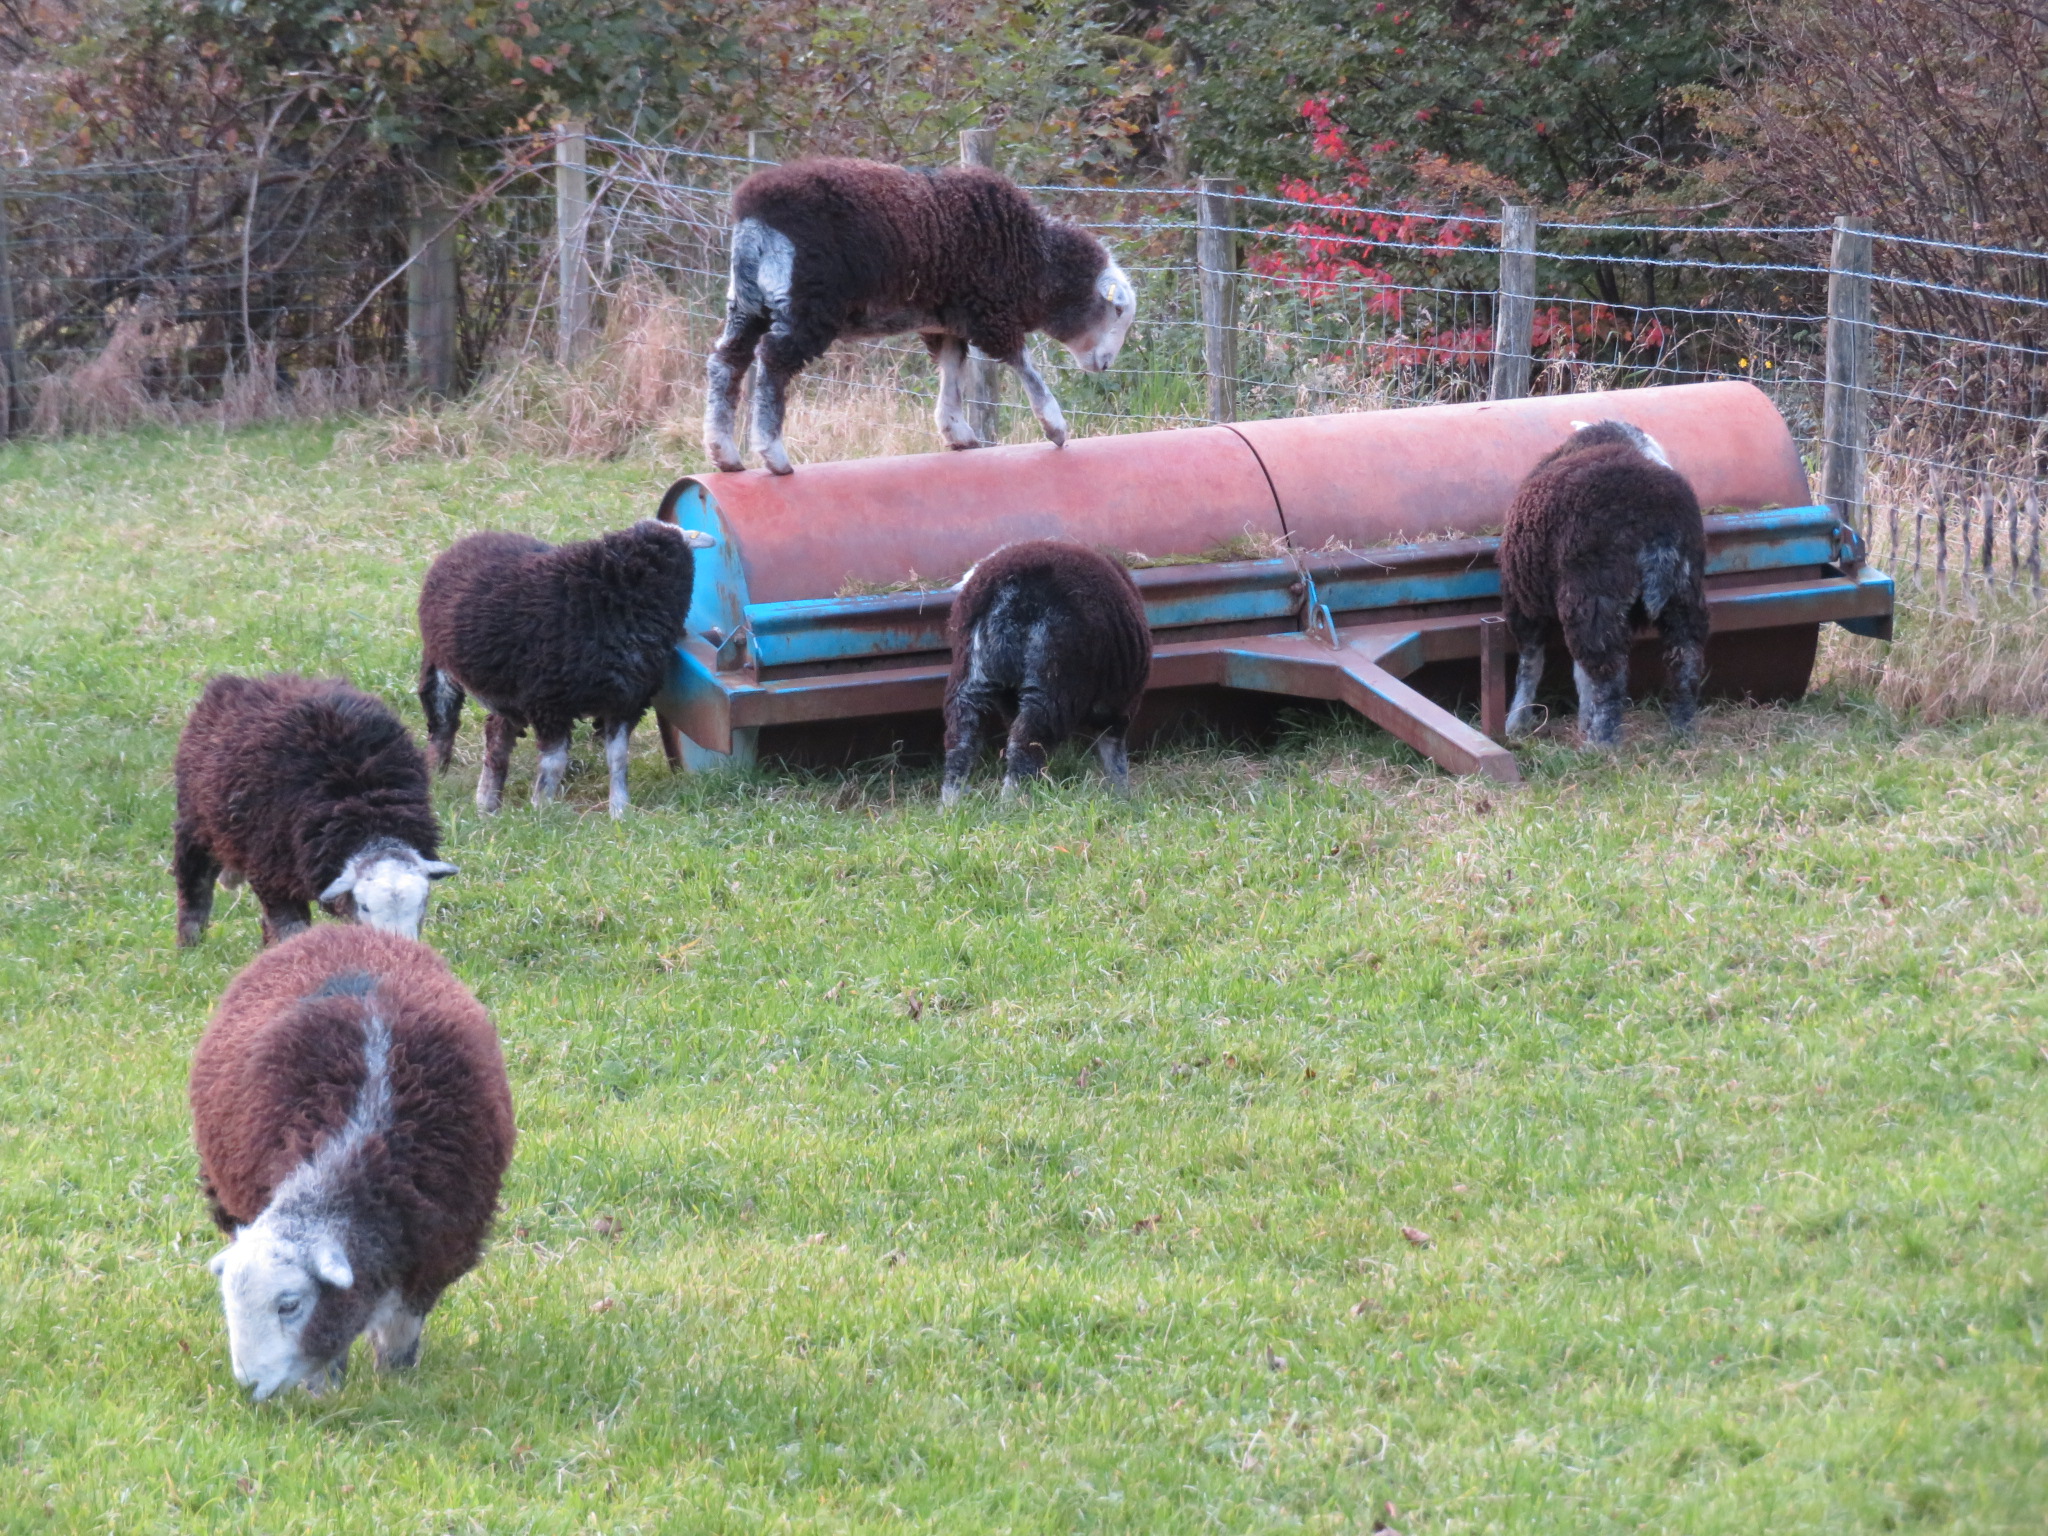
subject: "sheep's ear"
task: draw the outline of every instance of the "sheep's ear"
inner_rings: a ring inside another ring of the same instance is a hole
[[[353,891],[357,883],[357,873],[352,865],[345,868],[335,881],[321,893],[317,899],[322,905],[334,902]]]
[[[458,873],[458,866],[438,860],[422,860],[420,870],[431,880],[443,879]]]
[[[331,1236],[323,1236],[315,1241],[311,1254],[311,1270],[319,1280],[336,1289],[346,1290],[353,1286],[353,1272],[341,1244]]]
[[[207,1267],[214,1276],[218,1277],[223,1274],[228,1259],[232,1250],[232,1246],[216,1253],[208,1262]]]

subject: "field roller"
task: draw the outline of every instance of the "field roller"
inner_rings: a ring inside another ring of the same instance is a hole
[[[1807,687],[1822,622],[1888,639],[1894,596],[1889,578],[1863,564],[1861,539],[1812,498],[1795,444],[1774,406],[1753,384],[1728,382],[1488,403],[1302,417],[949,453],[810,465],[785,478],[758,471],[688,476],[669,491],[660,515],[712,534],[718,543],[701,554],[687,634],[656,707],[672,763],[842,762],[936,741],[948,656],[946,629],[953,585],[969,566],[1008,540],[1059,536],[1136,557],[1157,652],[1139,737],[1192,713],[1233,726],[1290,701],[1342,701],[1450,771],[1515,782],[1516,766],[1500,742],[1509,670],[1493,536],[1522,477],[1582,419],[1625,418],[1657,437],[1708,510],[1709,696],[1796,699]],[[1630,685],[1636,697],[1662,682],[1656,649],[1638,645]],[[1452,712],[1459,702],[1477,703],[1477,727]]]

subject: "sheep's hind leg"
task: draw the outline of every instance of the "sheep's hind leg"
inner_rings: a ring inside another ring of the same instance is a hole
[[[1043,378],[1037,371],[1025,349],[1019,348],[1014,354],[998,360],[1018,374],[1032,409],[1040,423],[1046,438],[1056,446],[1064,446],[1069,436],[1061,407]]]
[[[601,722],[609,779],[609,813],[615,819],[622,817],[628,806],[627,772],[630,737],[634,722]]]
[[[803,338],[784,319],[778,318],[761,340],[756,351],[757,368],[753,392],[754,430],[766,468],[778,476],[793,472],[783,437],[788,385],[800,371],[829,348],[831,336]]]
[[[174,877],[177,895],[177,942],[180,947],[192,947],[199,943],[210,921],[216,884],[221,868],[211,849],[194,834],[189,824],[180,819],[174,827]]]
[[[967,450],[981,446],[963,404],[962,375],[967,356],[967,343],[958,337],[937,333],[925,333],[923,339],[937,367],[938,387],[935,420],[941,439],[953,450]]]
[[[946,704],[945,756],[941,790],[941,806],[953,806],[963,797],[974,765],[981,755],[989,729],[998,719],[991,699],[985,690],[974,688],[971,684],[961,688]]]
[[[536,726],[536,740],[539,756],[531,797],[534,807],[539,808],[561,798],[569,761],[569,732],[565,729],[558,738],[551,739],[544,737]]]
[[[766,312],[749,311],[735,305],[729,307],[725,330],[708,357],[704,444],[707,455],[719,470],[731,472],[743,469],[743,455],[738,443],[735,418],[749,367],[757,344],[770,323]]]
[[[1058,746],[1064,735],[1044,695],[1038,689],[1027,687],[1020,691],[1018,712],[1009,732],[1005,756],[1005,773],[1001,793],[1004,800],[1013,799],[1026,792],[1031,782],[1041,776],[1051,751]]]
[[[1586,745],[1609,750],[1619,745],[1622,734],[1622,716],[1627,700],[1627,662],[1625,654],[1618,662],[1606,661],[1597,672],[1574,660],[1574,675],[1578,696],[1580,730]]]
[[[486,716],[485,731],[485,754],[475,793],[476,806],[483,814],[496,814],[501,807],[503,790],[514,744],[524,728],[504,716],[494,712]]]
[[[431,761],[436,772],[445,772],[450,764],[459,727],[461,711],[466,695],[461,686],[445,671],[423,657],[418,688],[418,694],[427,726]]]
[[[1515,690],[1506,722],[1506,734],[1511,738],[1523,736],[1534,730],[1538,723],[1536,692],[1544,671],[1547,647],[1541,640],[1521,645],[1518,658]]]

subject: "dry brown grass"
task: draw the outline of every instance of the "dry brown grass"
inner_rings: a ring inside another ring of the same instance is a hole
[[[392,382],[382,370],[361,366],[346,357],[335,367],[304,369],[283,383],[274,345],[254,348],[247,368],[229,371],[216,398],[204,401],[175,400],[165,393],[179,354],[197,344],[193,327],[172,322],[157,301],[147,298],[120,314],[105,345],[93,357],[32,380],[31,433],[46,438],[127,430],[144,425],[205,424],[232,428],[277,418],[319,419],[363,410],[391,394]]]
[[[1970,608],[1941,603],[1937,594],[1913,583],[1901,582],[1894,639],[1889,645],[1852,636],[1831,626],[1825,630],[1815,681],[1873,694],[1883,706],[1926,723],[1997,714],[2038,714],[2048,710],[2048,611],[2025,593],[1979,593]]]
[[[628,279],[607,301],[605,330],[587,360],[566,369],[526,351],[506,358],[461,401],[394,407],[343,437],[345,448],[384,461],[511,452],[546,460],[648,457],[686,471],[707,467],[701,448],[703,360],[714,337],[709,321],[649,279]],[[924,403],[906,390],[931,381],[921,360],[878,347],[837,350],[807,371],[789,403],[788,442],[798,463],[933,450],[937,441]]]

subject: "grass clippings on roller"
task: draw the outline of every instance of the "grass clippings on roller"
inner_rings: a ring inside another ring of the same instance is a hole
[[[0,966],[0,1530],[156,1532],[979,1531],[2035,1531],[2048,1504],[2047,725],[2017,718],[1913,728],[1855,689],[1788,710],[1708,712],[1698,744],[1678,750],[1647,715],[1611,764],[1539,742],[1518,793],[1447,779],[1367,727],[1306,723],[1266,756],[1194,748],[1140,762],[1125,804],[1073,753],[1031,807],[938,811],[933,769],[886,762],[852,776],[671,778],[643,728],[626,821],[605,818],[601,766],[579,736],[571,804],[533,814],[523,744],[502,818],[471,809],[479,721],[440,797],[459,877],[439,887],[427,934],[492,1010],[505,1039],[522,1132],[495,1246],[432,1318],[419,1371],[254,1408],[232,1386],[183,1096],[189,1054],[216,996],[258,942],[250,898],[225,899],[202,949],[172,948],[169,752],[200,680],[229,667],[345,673],[415,718],[411,603],[432,552],[482,525],[581,535],[646,512],[661,484],[646,466],[337,458],[320,428],[115,437],[0,450]]]

